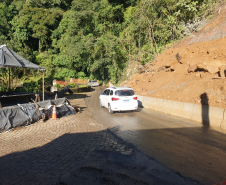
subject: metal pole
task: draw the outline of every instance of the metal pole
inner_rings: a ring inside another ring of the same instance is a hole
[[[8,88],[10,91],[10,68],[8,68],[9,70],[9,77]]]
[[[43,71],[43,102],[44,100],[44,69]]]

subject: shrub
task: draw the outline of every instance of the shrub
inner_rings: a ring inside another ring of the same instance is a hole
[[[82,84],[78,86],[80,87],[78,88],[88,87],[88,85]]]
[[[41,92],[41,86],[37,83],[39,82],[33,81],[29,81],[31,82],[27,82],[23,83],[23,87],[16,88],[16,91],[25,92]]]
[[[62,88],[61,87],[60,84],[57,83],[53,86],[57,87],[58,90]]]
[[[5,88],[2,86],[0,86],[0,92],[6,92],[6,88]]]
[[[68,85],[72,88],[73,88],[77,85],[75,83],[71,83]]]

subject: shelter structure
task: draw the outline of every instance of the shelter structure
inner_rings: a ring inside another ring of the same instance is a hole
[[[10,88],[10,68],[18,68],[18,67],[35,69],[43,71],[43,102],[44,100],[44,74],[45,68],[39,66],[25,59],[13,51],[9,49],[6,45],[0,45],[0,68],[8,68],[9,70],[9,90]]]

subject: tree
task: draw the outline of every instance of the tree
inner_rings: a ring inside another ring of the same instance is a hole
[[[35,8],[25,5],[23,9],[19,12],[19,15],[14,17],[12,21],[13,28],[14,32],[14,37],[21,43],[21,47],[28,47],[35,51],[39,51],[40,54],[43,50],[47,50],[51,45],[51,41],[50,37],[52,32],[58,25],[62,17],[62,13],[64,13],[60,10],[48,9],[39,8]]]
[[[89,76],[100,79],[108,78],[108,79],[112,78],[116,81],[118,81],[119,74],[123,68],[125,60],[119,46],[121,41],[118,37],[121,29],[121,23],[123,20],[123,8],[121,5],[113,6],[106,0],[97,1],[91,0],[88,1],[84,0],[79,1],[73,1],[71,10],[66,11],[58,28],[53,33],[52,38],[54,47],[59,50],[60,54],[55,58],[53,62],[56,66],[75,70],[85,72]]]

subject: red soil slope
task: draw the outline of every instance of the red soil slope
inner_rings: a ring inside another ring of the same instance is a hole
[[[123,83],[122,85],[126,85],[132,87],[138,95],[147,96],[189,103],[201,104],[201,96],[204,95],[207,97],[205,103],[211,106],[226,108],[226,80],[224,72],[226,68],[226,9],[222,8],[217,13],[216,17],[205,26],[198,32],[188,38],[188,39],[178,42],[173,48],[167,49],[153,62],[145,65],[143,69],[138,73],[132,76],[131,80]],[[220,68],[222,71],[220,74]]]

